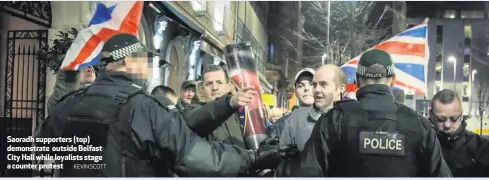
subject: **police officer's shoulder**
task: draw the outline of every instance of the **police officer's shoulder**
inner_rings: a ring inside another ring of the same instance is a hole
[[[358,102],[354,99],[348,99],[344,100],[334,101],[333,104],[334,107],[338,107],[346,103],[351,103]]]
[[[411,109],[412,111],[412,113],[417,114],[414,116],[416,116],[418,121],[425,129],[426,131],[429,127],[430,128],[435,130],[435,128],[433,124],[429,119],[422,115],[415,113],[417,112]]]
[[[343,100],[335,101],[333,104],[333,109],[330,110],[337,110],[342,111],[343,109],[343,107],[355,104],[356,104],[360,103],[356,100],[352,99],[346,99],[348,100]]]

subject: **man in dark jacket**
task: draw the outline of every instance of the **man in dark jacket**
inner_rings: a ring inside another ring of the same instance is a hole
[[[64,70],[61,69],[57,72],[55,86],[52,95],[49,97],[47,105],[48,115],[54,105],[58,102],[60,98],[73,91],[77,90],[90,84],[94,82],[96,75],[93,66],[89,66],[78,71]]]
[[[357,177],[450,177],[451,173],[443,158],[440,145],[436,137],[436,133],[428,120],[408,107],[395,102],[391,89],[395,82],[395,69],[390,55],[383,50],[373,49],[362,54],[358,63],[356,83],[359,88],[356,94],[358,101],[350,100],[336,102],[332,110],[322,116],[315,125],[310,138],[307,142],[301,155],[297,168],[293,168],[292,176],[310,176]]]
[[[202,99],[208,100],[208,102],[203,104],[193,104],[185,106],[182,113],[186,122],[193,131],[210,141],[214,141],[223,142],[241,147],[247,149],[249,149],[245,142],[243,134],[243,129],[239,121],[239,116],[238,111],[239,107],[244,106],[252,102],[252,96],[257,93],[250,88],[243,88],[233,95],[230,91],[232,86],[225,70],[218,66],[214,65],[210,65],[204,69],[202,83],[204,91]]]
[[[445,89],[435,94],[432,100],[430,115],[430,119],[436,128],[439,141],[441,145],[444,158],[451,170],[454,177],[489,177],[489,140],[483,138],[477,134],[466,130],[467,125],[463,117],[463,108],[461,99],[455,91]]]
[[[278,146],[269,146],[252,152],[236,146],[214,142],[208,142],[199,137],[189,129],[182,119],[179,112],[168,103],[168,99],[155,97],[147,94],[142,86],[148,76],[148,72],[152,72],[149,65],[153,56],[139,41],[135,36],[128,34],[117,34],[105,42],[102,52],[102,63],[106,69],[100,71],[99,76],[92,85],[74,92],[62,98],[58,104],[53,107],[52,114],[38,127],[36,135],[40,138],[48,138],[59,142],[53,142],[46,146],[68,146],[75,143],[76,147],[85,150],[61,152],[55,155],[68,158],[61,165],[60,176],[73,177],[89,177],[102,176],[106,177],[127,176],[171,176],[173,172],[180,176],[236,176],[244,173],[250,169],[262,169],[267,167],[269,161],[276,161],[280,156]],[[91,167],[104,167],[87,169],[80,168],[80,164],[96,165]],[[89,139],[83,143],[76,141],[80,138]],[[85,161],[90,157],[93,161]],[[69,143],[62,143],[65,139]]]

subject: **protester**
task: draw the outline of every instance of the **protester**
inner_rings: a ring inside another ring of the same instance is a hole
[[[454,177],[489,177],[489,140],[486,139],[470,131],[466,130],[467,123],[463,119],[463,110],[462,101],[459,95],[453,90],[444,89],[435,94],[432,100],[431,109],[429,118],[434,125],[442,148],[443,156],[449,167]]]
[[[219,176],[237,176],[251,170],[268,168],[269,162],[274,162],[281,157],[281,150],[288,151],[289,147],[268,146],[254,151],[248,151],[240,147],[222,143],[205,141],[190,130],[182,119],[179,112],[172,110],[170,105],[160,99],[166,97],[157,97],[146,94],[142,86],[151,71],[149,64],[153,58],[153,54],[144,47],[135,36],[128,34],[117,34],[106,41],[102,49],[102,63],[105,67],[92,85],[81,89],[70,94],[53,107],[52,114],[38,128],[37,138],[57,138],[90,137],[89,147],[104,147],[99,151],[78,151],[60,152],[56,155],[85,156],[99,157],[106,168],[98,169],[82,169],[74,168],[73,164],[88,162],[77,160],[64,162],[65,164],[59,175],[67,177],[110,177],[121,176],[125,177],[140,176],[171,176],[173,172],[180,176],[214,177]],[[48,146],[66,146],[61,143],[52,143]]]
[[[203,70],[203,93],[198,97],[207,102],[200,104],[193,104],[185,106],[184,110],[182,113],[189,127],[196,133],[210,141],[218,141],[236,145],[243,148],[248,148],[244,140],[242,127],[239,121],[239,115],[238,111],[239,107],[244,106],[252,102],[252,96],[257,93],[250,87],[241,89],[233,96],[231,92],[232,86],[224,69],[216,65],[210,65]]]
[[[295,79],[294,86],[295,87],[294,92],[296,96],[298,101],[298,105],[296,109],[293,108],[291,113],[282,117],[282,118],[278,119],[276,124],[274,124],[273,129],[269,128],[268,127],[267,131],[270,137],[275,138],[280,138],[281,134],[282,134],[286,119],[299,107],[308,107],[312,106],[314,102],[314,98],[312,82],[315,72],[312,68],[306,68],[301,70],[295,75]]]
[[[196,99],[194,97],[196,93],[197,83],[197,82],[193,80],[188,80],[183,82],[181,87],[180,90],[180,96],[177,104],[178,104],[179,107],[183,107],[187,105],[192,104],[192,101]]]
[[[452,176],[448,167],[443,159],[440,145],[436,137],[436,133],[427,119],[419,115],[412,109],[402,104],[395,102],[391,89],[395,82],[395,69],[390,55],[383,50],[373,49],[362,54],[358,63],[356,83],[359,89],[356,94],[358,101],[352,100],[346,100],[335,103],[334,108],[320,118],[314,127],[310,139],[306,144],[299,160],[289,162],[297,167],[291,168],[291,176],[307,176],[356,177],[446,177]],[[388,144],[381,145],[380,142]]]
[[[51,112],[52,107],[65,95],[82,87],[92,84],[95,80],[96,76],[93,66],[89,66],[78,71],[66,70],[63,69],[59,70],[56,76],[56,80],[53,92],[51,96],[49,97],[47,105],[48,113]]]
[[[314,126],[321,114],[332,108],[334,102],[340,100],[342,95],[345,91],[346,81],[346,75],[337,65],[326,64],[317,69],[313,78],[312,82],[314,89],[314,105],[311,107],[301,107],[294,111],[287,119],[280,137],[280,144],[297,144],[299,152],[303,150],[304,146],[311,135]],[[283,161],[276,169],[276,176],[286,176],[289,172],[291,167],[289,166],[287,161]]]
[[[174,90],[169,87],[162,85],[158,85],[160,86],[156,86],[152,91],[151,94],[155,96],[166,97],[171,100],[172,104],[176,105],[178,102],[178,98]]]
[[[304,145],[311,135],[312,129],[322,113],[326,112],[333,107],[333,103],[336,101],[341,100],[341,95],[345,92],[346,80],[346,74],[336,65],[327,64],[320,67],[316,71],[312,81],[314,96],[314,103],[312,107],[301,107],[292,113],[285,122],[284,128],[280,137],[280,144],[297,144],[299,149],[302,150]]]

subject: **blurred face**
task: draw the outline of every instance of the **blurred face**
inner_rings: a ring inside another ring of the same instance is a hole
[[[295,93],[300,105],[303,106],[309,106],[313,104],[314,102],[314,98],[312,82],[311,83],[312,77],[305,77],[303,78],[299,78],[298,81],[295,86]]]
[[[151,74],[148,72],[152,72],[152,67],[151,65],[148,61],[148,57],[147,53],[134,53],[134,54],[126,58],[125,62],[126,64],[126,72],[130,74],[136,76],[137,79],[142,80],[147,80]]]
[[[430,117],[431,120],[436,127],[438,131],[442,132],[446,134],[452,134],[461,126],[462,120],[463,110],[461,106],[459,101],[455,99],[454,101],[448,104],[445,104],[441,103],[437,100],[435,100],[434,104],[434,108],[431,110]]]
[[[184,89],[183,88],[180,94],[181,98],[183,102],[183,103],[187,104],[191,104],[192,99],[194,96],[196,91],[196,87],[195,86],[192,86],[188,87]]]
[[[322,69],[320,68],[314,76],[313,81],[314,99],[314,103],[317,108],[323,112],[326,112],[333,107],[333,102],[341,99],[340,95],[344,86],[337,85],[334,81],[334,73],[332,70]]]
[[[222,71],[214,71],[212,72],[207,72],[207,73],[203,75],[204,83],[203,81],[204,89],[204,96],[210,100],[212,101],[221,96],[231,91],[229,85],[226,80],[225,73]]]
[[[92,67],[87,67],[81,70],[79,80],[80,80],[80,84],[89,84],[93,83],[96,77],[94,70]]]

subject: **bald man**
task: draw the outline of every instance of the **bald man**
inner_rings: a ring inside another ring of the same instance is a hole
[[[325,113],[332,108],[334,102],[340,100],[346,89],[346,75],[339,66],[328,64],[320,67],[316,70],[312,81],[313,89],[314,103],[312,107],[301,107],[293,112],[285,123],[283,131],[280,137],[280,142],[284,144],[297,143],[299,150],[301,150],[308,139],[315,123],[322,113]]]

